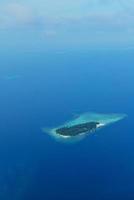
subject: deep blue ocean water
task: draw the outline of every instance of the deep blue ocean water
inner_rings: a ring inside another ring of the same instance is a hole
[[[134,80],[134,63],[133,50],[101,50],[86,50],[72,51],[10,52],[1,52],[0,82],[0,156],[1,160],[0,165],[0,200],[57,200],[90,200],[113,200],[120,199],[129,200],[134,199],[134,131],[133,124]],[[107,113],[124,113],[128,115],[126,119],[105,128],[77,143],[70,144],[62,143],[56,141],[48,135],[42,132],[41,127],[54,127],[62,123],[76,115],[87,111]]]

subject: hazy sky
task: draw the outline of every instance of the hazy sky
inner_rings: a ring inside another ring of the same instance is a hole
[[[42,42],[46,41],[47,45],[57,42],[58,43],[88,45],[94,46],[99,45],[103,45],[130,46],[132,47],[134,43],[134,0],[76,0],[72,1],[72,0],[22,0],[13,1],[9,0],[0,1],[0,34],[1,38],[8,37],[9,41],[11,36],[16,35],[16,42],[21,34],[26,40],[42,41]]]

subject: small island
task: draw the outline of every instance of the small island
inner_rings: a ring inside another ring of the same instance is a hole
[[[57,129],[56,128],[56,133],[60,135],[67,136],[76,136],[80,134],[93,132],[94,131],[96,130],[98,126],[96,125],[99,125],[99,122],[87,122],[89,123],[85,123],[76,125],[69,127],[64,127]]]
[[[110,114],[96,113],[92,113],[88,112],[83,114],[82,114],[77,117],[72,119],[57,127],[48,129],[49,128],[42,128],[43,132],[47,133],[55,138],[61,141],[62,141],[63,138],[63,141],[71,141],[75,139],[78,141],[78,140],[83,138],[92,133],[93,133],[99,129],[114,123],[121,120],[127,116],[128,115],[122,114]]]

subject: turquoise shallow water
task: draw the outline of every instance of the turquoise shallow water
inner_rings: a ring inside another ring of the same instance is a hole
[[[76,125],[76,124],[89,122],[96,121],[100,123],[103,123],[105,125],[113,123],[118,121],[124,118],[125,117],[127,116],[124,114],[112,114],[96,113],[91,112],[82,114],[77,118],[66,123],[64,124],[68,126]]]

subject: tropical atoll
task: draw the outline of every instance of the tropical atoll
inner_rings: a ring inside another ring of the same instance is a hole
[[[126,115],[124,114],[108,114],[92,113],[88,112],[90,113],[85,113],[80,115],[76,118],[68,121],[61,125],[55,128],[49,129],[44,128],[42,129],[43,131],[48,133],[58,139],[72,139],[76,138],[76,139],[85,137],[85,136],[95,132],[96,131],[101,128],[116,122],[126,117]]]

